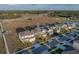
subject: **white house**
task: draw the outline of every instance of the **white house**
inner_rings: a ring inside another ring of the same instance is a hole
[[[61,29],[62,28],[58,28],[57,33],[60,33]]]
[[[63,24],[62,27],[62,28],[66,28],[67,26],[67,24]]]
[[[25,31],[23,32],[21,32],[17,35],[19,35],[19,39],[24,42],[24,41],[28,41],[32,42],[35,41],[35,34],[33,32]]]
[[[53,29],[49,29],[48,31],[49,35],[52,35],[53,33]]]
[[[74,24],[73,22],[72,27],[75,28],[76,26],[75,22]]]
[[[64,24],[63,23],[62,28],[66,28],[71,29],[76,27],[76,24],[74,23],[70,24]]]
[[[79,40],[75,40],[73,43],[73,47],[78,51],[79,51]]]
[[[29,32],[31,31],[25,31],[21,32],[18,34],[19,38],[22,42],[27,41],[34,42],[36,39],[36,37],[34,36],[39,35],[43,35],[41,36],[46,37],[47,36],[46,32],[48,32],[46,30],[42,30],[38,31],[34,30],[33,31]]]

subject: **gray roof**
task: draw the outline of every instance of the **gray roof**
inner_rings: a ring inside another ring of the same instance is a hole
[[[47,50],[48,52],[48,47],[43,45],[41,45],[37,48],[32,49],[32,52],[35,54],[39,54],[43,53],[43,52],[48,53]],[[47,52],[45,52],[45,51],[46,51]]]
[[[70,51],[65,51],[61,53],[63,54],[79,54],[79,52],[74,50]]]
[[[34,34],[33,32],[28,31],[24,31],[19,33],[21,35],[19,36],[24,36]]]
[[[79,43],[79,40],[75,40],[74,42]]]
[[[64,50],[66,49],[66,47],[60,44],[56,45],[56,47],[61,49]]]

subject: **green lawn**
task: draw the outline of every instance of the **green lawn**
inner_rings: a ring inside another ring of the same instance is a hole
[[[61,54],[62,52],[62,50],[58,48],[55,47],[48,50],[51,54]]]
[[[74,28],[74,30],[79,30],[79,26],[78,28]]]
[[[65,20],[65,22],[79,22],[79,19],[75,19],[77,20]]]

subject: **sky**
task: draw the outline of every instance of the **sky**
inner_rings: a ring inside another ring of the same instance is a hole
[[[79,4],[0,4],[0,10],[79,10]]]

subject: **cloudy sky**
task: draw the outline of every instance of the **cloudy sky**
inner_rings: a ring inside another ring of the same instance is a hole
[[[79,4],[0,4],[0,10],[79,10]]]

